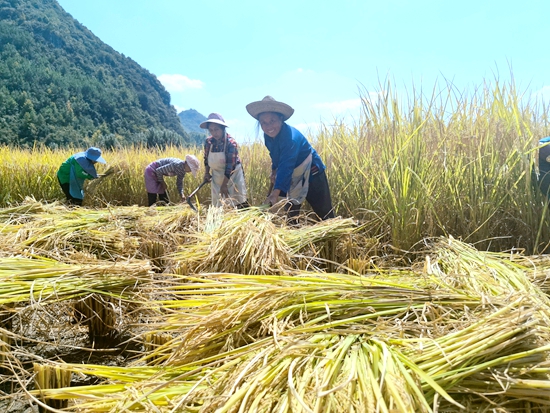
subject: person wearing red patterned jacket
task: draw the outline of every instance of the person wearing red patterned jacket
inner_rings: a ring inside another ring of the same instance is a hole
[[[219,206],[225,203],[238,208],[248,207],[246,187],[243,168],[239,156],[237,142],[225,131],[228,126],[222,116],[217,113],[211,113],[206,120],[200,124],[200,128],[209,130],[210,136],[206,139],[204,147],[204,161],[205,167],[204,182],[211,182],[211,189],[212,205]]]

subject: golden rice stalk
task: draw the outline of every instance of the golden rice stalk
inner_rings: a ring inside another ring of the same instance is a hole
[[[525,375],[531,375],[529,366],[536,366],[547,358],[550,350],[550,345],[538,337],[537,330],[546,324],[529,305],[529,299],[521,296],[509,304],[497,309],[487,316],[479,319],[461,329],[443,336],[428,340],[419,338],[411,341],[413,346],[405,353],[425,375],[451,393],[456,386],[460,386],[461,381],[467,379],[480,372],[488,373],[501,370],[507,374],[510,379],[519,380]],[[547,372],[537,378],[544,378],[550,386],[550,377]],[[425,388],[426,394],[429,399],[434,395],[430,389]],[[513,373],[511,369],[515,366],[524,367]]]
[[[116,316],[115,303],[109,297],[105,297],[98,294],[93,294],[76,303],[76,309],[82,316],[82,322],[88,327],[88,331],[90,342],[107,342],[115,338],[118,333],[116,329],[117,321]]]
[[[12,340],[9,334],[3,327],[0,331],[0,372],[6,371],[7,366],[6,361],[11,355],[11,344]]]
[[[184,245],[182,249],[174,255],[174,260],[185,262],[191,272],[230,272],[246,274],[279,274],[291,270],[290,250],[271,221],[256,208],[243,211],[228,213],[223,216],[223,222],[217,226],[206,227],[208,232],[197,233],[195,236],[198,241],[194,244]]]
[[[45,212],[27,218],[20,215],[14,218],[12,213],[11,221],[8,221],[9,227],[4,227],[0,239],[0,245],[6,250],[16,253],[22,253],[28,251],[39,252],[43,255],[47,253],[52,256],[69,254],[75,251],[83,251],[92,253],[103,258],[110,258],[118,256],[130,256],[136,252],[138,245],[137,238],[128,235],[123,225],[108,211],[94,211],[82,208],[69,209],[65,207],[55,209],[54,213],[50,210],[55,207],[49,206]],[[10,224],[10,222],[20,222],[16,225]]]
[[[172,335],[165,333],[159,333],[149,332],[144,335],[143,339],[144,343],[144,349],[146,354],[147,362],[153,365],[158,359],[167,357],[166,353],[162,351],[158,351],[159,348],[172,340]]]
[[[181,277],[185,282],[159,288],[158,293],[167,297],[176,296],[174,300],[149,301],[151,308],[161,308],[170,313],[161,316],[155,324],[155,330],[180,333],[173,340],[162,347],[170,356],[169,363],[185,363],[225,349],[235,348],[252,340],[272,335],[276,338],[281,335],[345,330],[359,332],[376,330],[379,334],[393,334],[399,337],[412,337],[419,328],[433,328],[429,323],[433,319],[441,319],[440,311],[446,312],[446,325],[451,329],[453,312],[460,313],[466,308],[475,309],[481,302],[454,293],[427,291],[420,288],[418,277],[411,277],[410,284],[403,283],[403,279],[363,278],[342,274],[328,274],[300,273],[293,276],[261,276],[230,274],[205,274],[201,277]],[[410,321],[410,327],[406,324],[397,330],[394,319],[402,318]],[[423,327],[424,319],[427,326]]]
[[[315,251],[305,259],[313,260],[320,257],[326,260],[329,255],[315,250],[322,250],[326,243],[330,243],[330,258],[334,259],[336,251],[336,244],[331,242],[344,234],[348,235],[359,227],[352,220],[336,219],[324,221],[311,226],[294,229],[284,226],[277,226],[273,221],[275,216],[258,208],[251,208],[244,210],[223,212],[222,208],[209,208],[204,226],[204,230],[192,235],[197,241],[193,244],[184,245],[174,258],[180,267],[186,266],[190,272],[230,272],[246,274],[281,274],[289,271],[296,266],[303,257],[304,250]]]
[[[313,225],[296,228],[288,228],[281,229],[281,236],[294,254],[298,253],[307,247],[317,243],[329,241],[352,233],[361,229],[353,219],[334,218],[327,220],[321,221]]]
[[[421,378],[409,369],[395,350],[380,340],[369,340],[361,335],[345,335],[317,334],[296,336],[276,343],[271,340],[263,340],[240,350],[222,354],[198,364],[191,364],[175,369],[168,367],[159,370],[131,368],[109,370],[108,366],[74,366],[72,371],[108,377],[114,383],[86,388],[66,389],[48,393],[61,397],[65,394],[89,401],[75,405],[82,412],[103,411],[107,405],[114,411],[137,411],[148,407],[152,411],[195,411],[237,412],[242,411],[304,411],[327,412],[355,411],[379,411],[427,412],[431,410],[420,388]],[[433,382],[434,386],[443,397],[452,402],[451,398]],[[111,393],[114,388],[121,390],[117,395]]]
[[[448,239],[442,238],[434,246],[435,258],[427,261],[426,271],[437,279],[447,288],[461,291],[472,296],[477,296],[490,303],[496,297],[503,297],[515,295],[521,293],[529,297],[532,305],[538,309],[538,313],[550,323],[550,298],[538,287],[532,282],[528,275],[532,270],[510,259],[510,255],[485,252],[481,252],[469,245],[449,237]]]
[[[45,405],[57,409],[62,409],[68,407],[68,400],[48,397],[43,390],[69,387],[71,382],[71,371],[66,369],[61,365],[46,365],[35,363],[33,363],[34,373],[35,373],[34,380],[36,388],[40,391],[40,398]],[[49,409],[41,405],[40,405],[38,410],[42,413],[46,413]]]
[[[100,293],[106,296],[124,297],[131,294],[132,288],[142,282],[149,282],[151,266],[148,262],[135,260],[128,262],[107,263],[103,262],[89,263],[81,265],[63,264],[50,259],[37,257],[33,259],[25,258],[0,258],[0,304],[34,301],[43,302],[54,302],[88,295],[92,293]]]

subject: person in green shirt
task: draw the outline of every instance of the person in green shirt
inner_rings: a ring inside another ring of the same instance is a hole
[[[83,192],[84,181],[99,178],[95,166],[97,162],[105,164],[106,162],[101,155],[101,149],[94,147],[90,147],[84,152],[80,152],[73,155],[63,162],[57,173],[58,180],[68,202],[75,205],[81,205],[84,197],[84,190]]]

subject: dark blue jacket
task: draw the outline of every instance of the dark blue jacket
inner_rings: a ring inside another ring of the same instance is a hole
[[[305,160],[310,153],[312,154],[312,169],[315,165],[319,171],[324,171],[325,166],[317,153],[302,134],[296,129],[283,122],[280,132],[274,139],[264,134],[265,145],[269,151],[272,162],[272,170],[277,169],[277,175],[274,188],[284,192],[289,192],[293,170]]]

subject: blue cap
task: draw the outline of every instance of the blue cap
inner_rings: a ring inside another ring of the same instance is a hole
[[[101,151],[99,148],[95,147],[91,147],[86,150],[85,154],[86,158],[92,161],[101,163],[105,164],[106,162],[102,156],[101,155]]]

